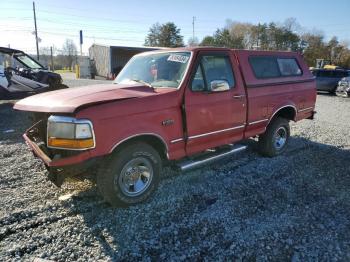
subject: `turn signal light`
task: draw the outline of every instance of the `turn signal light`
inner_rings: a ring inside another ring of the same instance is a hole
[[[52,138],[48,138],[48,146],[55,147],[55,148],[74,149],[86,149],[94,147],[94,142],[92,138],[86,139],[72,139]]]

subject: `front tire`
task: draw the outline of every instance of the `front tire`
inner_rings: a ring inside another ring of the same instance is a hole
[[[264,134],[259,137],[259,150],[261,154],[265,156],[272,157],[282,154],[285,150],[289,140],[290,134],[290,129],[288,120],[284,118],[278,117],[271,122],[268,126]]]
[[[113,206],[121,206],[137,204],[142,202],[149,198],[156,188],[159,182],[161,169],[162,166],[159,154],[154,148],[147,144],[143,143],[135,143],[127,146],[113,154],[106,162],[106,163],[99,171],[97,175],[97,185],[101,194],[107,202],[108,202]]]

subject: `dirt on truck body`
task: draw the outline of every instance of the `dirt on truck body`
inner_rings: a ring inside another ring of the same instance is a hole
[[[155,190],[160,178],[162,167],[170,162],[175,164],[182,170],[187,170],[217,159],[242,151],[248,147],[240,142],[251,137],[259,137],[259,150],[264,156],[273,157],[284,152],[288,143],[290,134],[289,121],[298,121],[304,119],[313,119],[316,99],[316,88],[314,78],[299,53],[289,52],[253,51],[218,48],[182,48],[144,53],[134,56],[117,77],[114,84],[58,91],[38,95],[21,100],[15,105],[15,109],[37,113],[39,120],[24,135],[25,140],[36,156],[41,159],[49,170],[51,180],[59,186],[67,176],[77,176],[85,172],[94,173],[101,193],[107,201],[114,205],[139,203],[147,199]]]

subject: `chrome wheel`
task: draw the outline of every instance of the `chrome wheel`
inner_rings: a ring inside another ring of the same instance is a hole
[[[274,145],[277,150],[279,150],[283,148],[286,143],[287,139],[287,131],[285,127],[283,126],[282,126],[278,128],[275,134]]]
[[[147,158],[143,157],[138,157],[131,160],[124,165],[119,176],[116,176],[115,185],[118,185],[123,193],[127,196],[133,197],[138,196],[145,192],[150,185],[153,177],[153,168],[151,162]]]

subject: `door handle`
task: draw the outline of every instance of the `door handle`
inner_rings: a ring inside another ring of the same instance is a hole
[[[241,99],[246,96],[244,95],[234,95],[233,98],[236,99]]]

